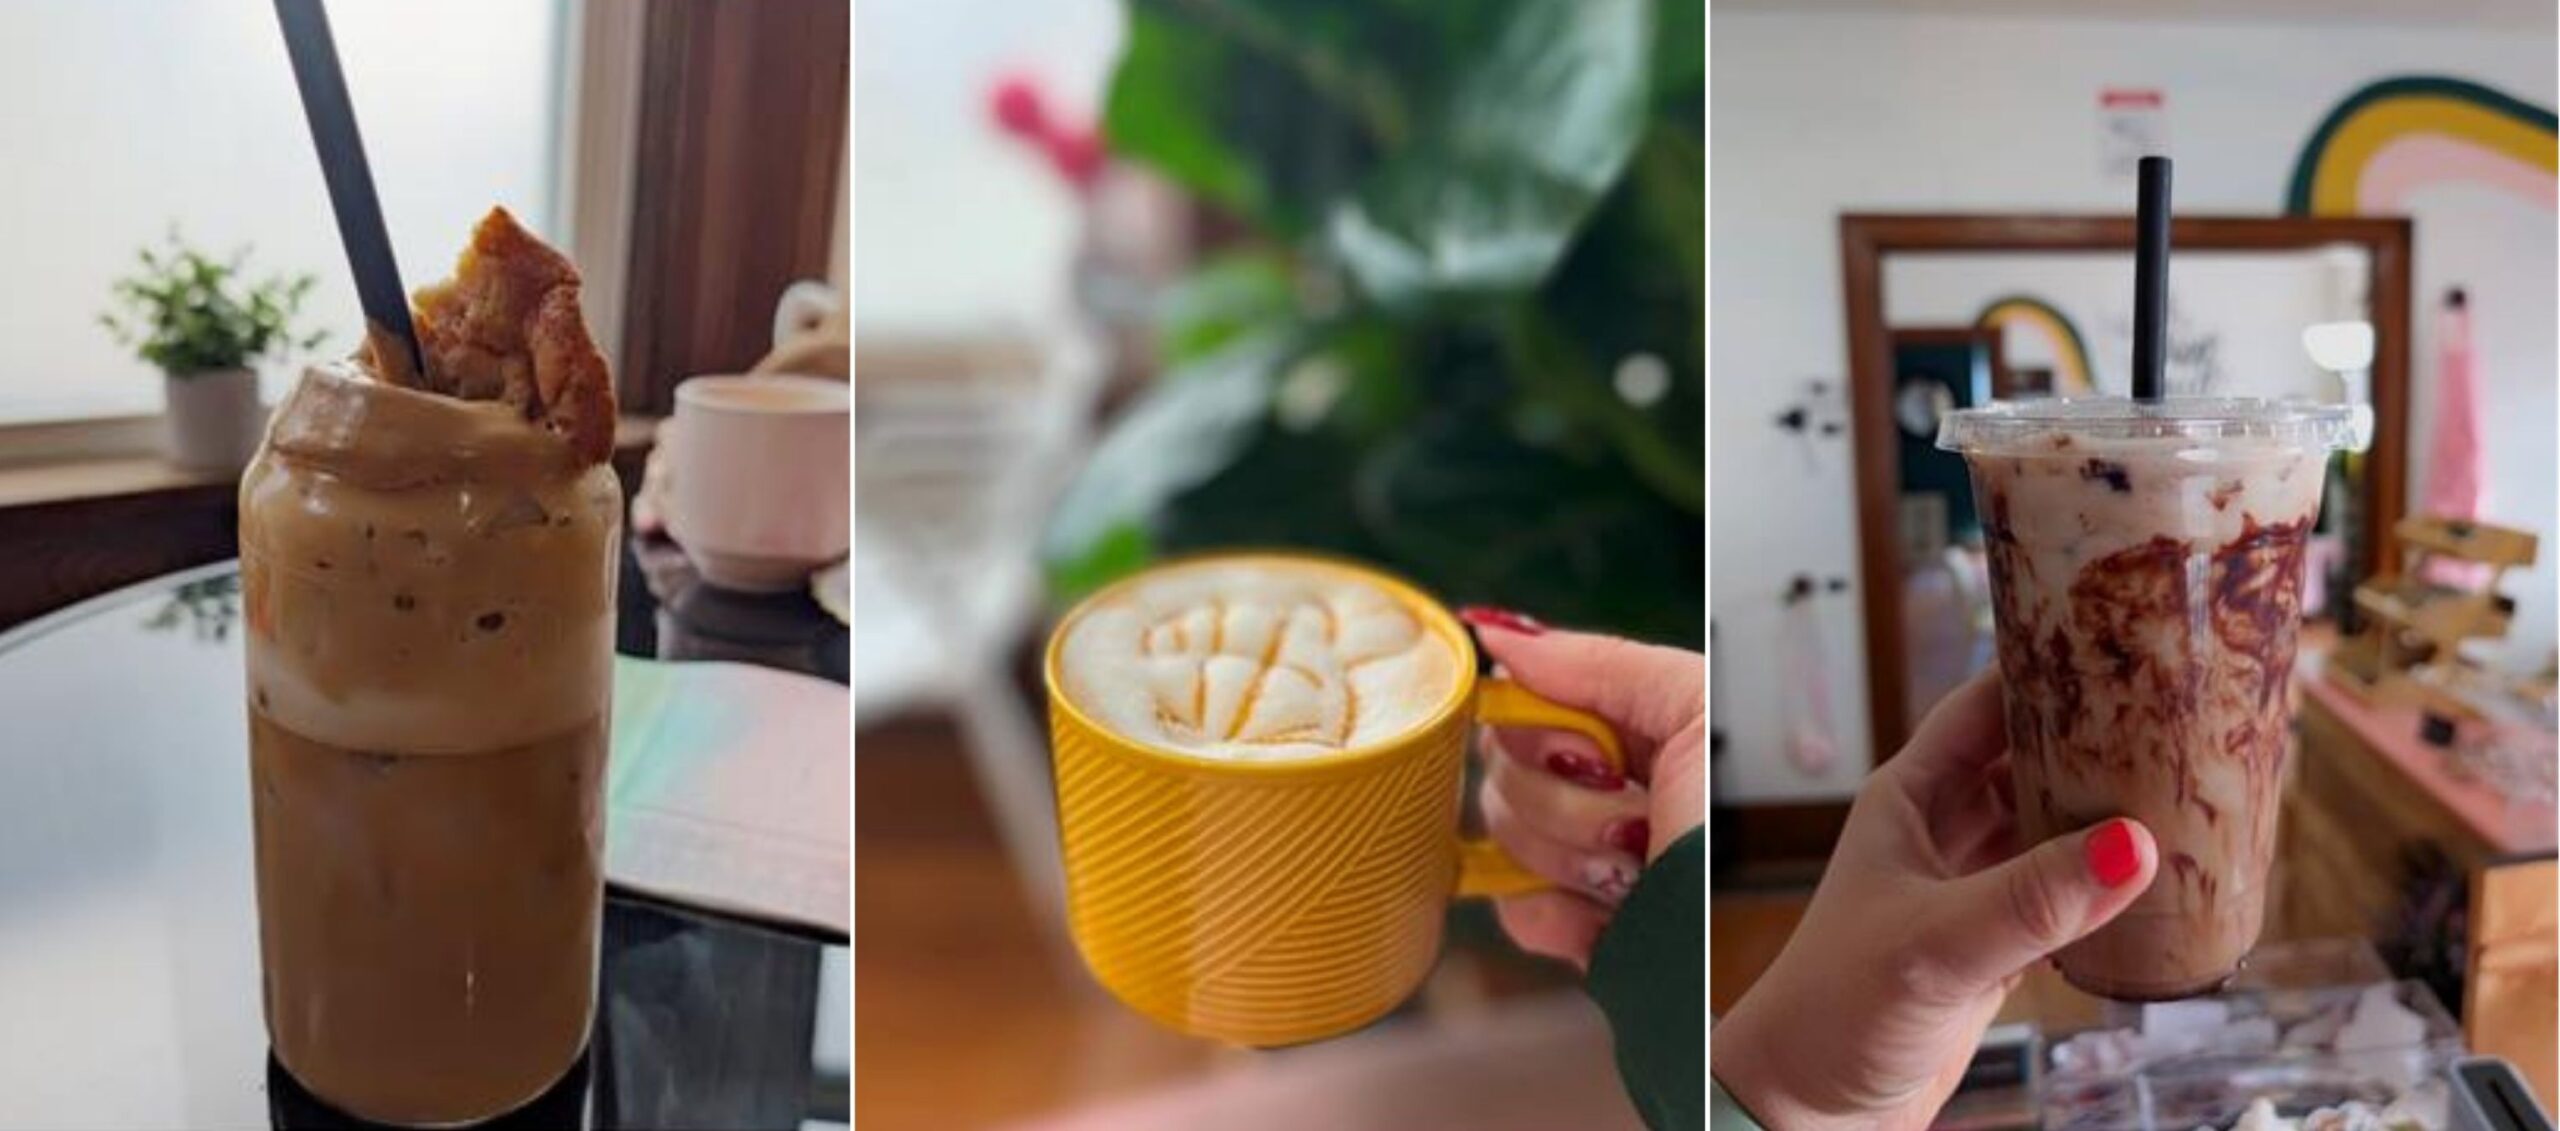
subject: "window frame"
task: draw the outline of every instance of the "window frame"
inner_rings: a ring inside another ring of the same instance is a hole
[[[562,22],[556,66],[550,206],[572,259],[582,266],[585,314],[609,362],[618,362],[629,253],[635,141],[640,101],[641,33],[649,0],[555,0],[554,17]],[[0,471],[151,457],[160,453],[163,413],[123,413],[24,421],[0,421]]]

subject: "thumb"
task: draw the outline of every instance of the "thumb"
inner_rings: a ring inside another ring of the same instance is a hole
[[[2145,826],[2129,818],[2113,818],[2080,832],[2057,837],[2003,863],[1958,881],[1947,911],[1951,929],[1940,931],[1938,963],[1968,988],[1991,986],[2100,928],[2122,913],[2149,887],[2159,865],[2156,842]]]

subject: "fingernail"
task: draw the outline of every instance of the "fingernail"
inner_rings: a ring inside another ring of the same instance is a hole
[[[1626,818],[1612,822],[1604,828],[1603,839],[1606,843],[1640,859],[1646,855],[1650,841],[1650,822],[1644,818]]]
[[[1604,792],[1613,792],[1625,788],[1626,780],[1621,774],[1602,763],[1573,753],[1560,751],[1549,753],[1544,760],[1545,768],[1551,773],[1591,789]]]
[[[2084,849],[2090,874],[2103,886],[2110,888],[2118,887],[2128,882],[2138,873],[2140,865],[2138,848],[2127,821],[2118,818],[2109,820],[2091,832],[2085,843]]]
[[[1587,889],[1614,902],[1623,899],[1633,885],[1634,873],[1622,863],[1612,860],[1593,858],[1582,862],[1581,875]]]
[[[1525,614],[1488,606],[1466,606],[1457,611],[1458,617],[1466,623],[1480,627],[1492,628],[1534,636],[1546,632],[1546,625]]]

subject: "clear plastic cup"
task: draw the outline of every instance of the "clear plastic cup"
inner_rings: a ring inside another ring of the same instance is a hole
[[[2368,443],[2371,418],[2365,407],[2228,398],[2088,398],[2002,403],[1954,412],[1943,419],[1937,445],[1967,458],[1984,527],[2021,837],[2031,844],[2123,815],[2144,822],[2158,841],[2161,865],[2154,883],[2121,918],[2057,955],[2064,976],[2077,987],[2112,999],[2166,1000],[2213,991],[2232,977],[2259,934],[2290,731],[2289,685],[2296,652],[2305,546],[2319,510],[2328,454]]]

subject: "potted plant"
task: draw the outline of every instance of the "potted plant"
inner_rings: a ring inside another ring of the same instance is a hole
[[[1475,0],[1465,4],[1128,0],[1129,41],[1112,79],[1101,124],[1109,151],[1180,186],[1236,234],[1157,304],[1162,373],[1109,430],[1050,518],[1043,554],[1052,594],[1062,601],[1164,555],[1217,546],[1305,546],[1383,563],[1452,601],[1497,603],[1565,623],[1694,647],[1704,645],[1703,0]]]
[[[323,340],[318,332],[298,337],[291,327],[315,281],[311,275],[246,281],[246,249],[223,261],[212,258],[187,245],[173,232],[162,249],[142,248],[137,271],[113,283],[114,309],[99,318],[120,343],[163,373],[168,458],[179,466],[196,470],[235,471],[245,466],[256,447],[263,422],[254,365],[292,350],[310,350]]]

